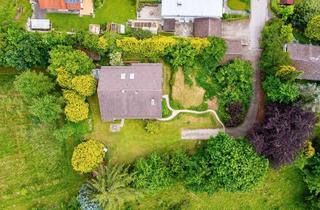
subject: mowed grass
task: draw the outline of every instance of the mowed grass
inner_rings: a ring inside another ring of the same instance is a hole
[[[32,11],[31,6],[29,2],[29,0],[0,0],[0,23],[4,23],[15,22],[21,27],[25,27],[25,26],[27,22],[27,18],[31,16],[32,15]]]
[[[219,127],[217,123],[210,114],[201,115],[197,116],[197,115],[182,114],[175,119],[169,122],[160,122],[160,133],[153,135],[147,133],[144,128],[145,124],[144,120],[125,120],[125,124],[119,133],[114,133],[110,132],[110,123],[103,123],[101,120],[97,97],[95,96],[89,99],[91,110],[92,108],[93,125],[94,123],[93,132],[88,135],[88,137],[103,142],[109,149],[110,159],[114,162],[132,162],[139,157],[147,155],[153,152],[162,152],[172,150],[179,148],[189,149],[192,150],[197,143],[197,141],[183,141],[180,137],[180,131],[184,128],[190,128],[194,129],[199,128],[215,128]]]
[[[250,5],[240,0],[228,0],[227,4],[230,9],[235,10],[246,10],[250,9]]]
[[[143,209],[162,209],[158,207],[165,204],[185,203],[182,209],[199,210],[197,209],[212,210],[271,210],[275,209],[282,210],[301,210],[306,209],[303,199],[304,187],[301,176],[298,170],[295,166],[290,166],[277,171],[272,169],[270,169],[266,176],[265,180],[249,192],[241,192],[233,193],[221,191],[215,193],[211,196],[209,196],[205,193],[198,193],[190,192],[181,185],[174,186],[152,196],[147,197],[143,200],[141,200],[140,205],[136,208]]]
[[[134,0],[105,0],[103,7],[95,11],[95,17],[87,16],[80,17],[79,15],[69,14],[47,14],[47,18],[51,20],[55,29],[61,31],[71,31],[88,30],[89,24],[104,24],[112,22],[119,23],[125,23],[129,19],[134,19],[136,15],[135,2]]]
[[[61,201],[66,199],[72,194],[76,194],[83,179],[73,171],[70,162],[73,147],[78,143],[71,140],[64,143],[59,143],[53,136],[52,132],[54,128],[51,126],[39,124],[33,119],[29,117],[26,105],[18,93],[13,90],[14,74],[6,74],[9,70],[0,69],[0,132],[0,209],[28,209],[34,206],[52,206],[56,205]]]
[[[195,107],[200,105],[203,103],[203,99],[205,92],[205,90],[197,85],[195,79],[193,78],[192,77],[193,83],[191,86],[187,84],[185,84],[185,79],[183,71],[180,68],[175,75],[174,85],[172,87],[172,98],[181,105],[185,108]]]

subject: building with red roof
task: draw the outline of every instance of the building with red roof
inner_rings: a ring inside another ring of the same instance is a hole
[[[280,4],[285,5],[293,5],[294,4],[294,0],[280,0]]]
[[[81,4],[80,0],[38,0],[39,6],[42,10],[43,9],[51,11],[62,11],[66,12],[71,11],[76,12],[80,12],[81,8]]]

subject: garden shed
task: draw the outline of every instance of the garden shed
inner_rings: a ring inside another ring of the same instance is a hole
[[[104,66],[99,71],[98,94],[101,115],[102,121],[111,121],[119,119],[158,119],[162,117],[162,70],[163,66],[161,63],[157,64],[148,63],[144,64],[137,64],[133,64],[129,66]]]

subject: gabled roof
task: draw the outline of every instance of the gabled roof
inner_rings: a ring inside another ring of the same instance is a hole
[[[162,7],[161,14],[163,18],[170,18],[174,17],[178,18],[181,17],[189,17],[193,18],[200,17],[218,17],[218,18],[222,17],[223,7],[223,0],[162,0]]]
[[[39,6],[42,9],[64,10],[79,10],[81,9],[80,0],[38,0]]]
[[[290,55],[291,59],[293,60],[293,64],[298,70],[302,70],[304,73],[302,74],[300,78],[302,79],[309,80],[320,81],[320,47],[318,46],[309,45],[295,44],[289,44],[286,46],[287,50],[287,51]]]
[[[114,66],[102,67],[99,73],[98,94],[101,116],[103,121],[111,121],[115,119],[157,119],[162,117],[162,64],[134,64],[130,66]]]

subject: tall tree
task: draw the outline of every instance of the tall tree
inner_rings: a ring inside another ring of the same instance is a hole
[[[265,120],[262,125],[257,125],[249,132],[248,137],[258,153],[268,158],[275,166],[279,166],[285,164],[293,162],[298,154],[303,148],[307,140],[312,132],[316,122],[316,117],[314,113],[310,112],[305,112],[300,107],[284,105],[282,104],[272,103],[267,106]]]

